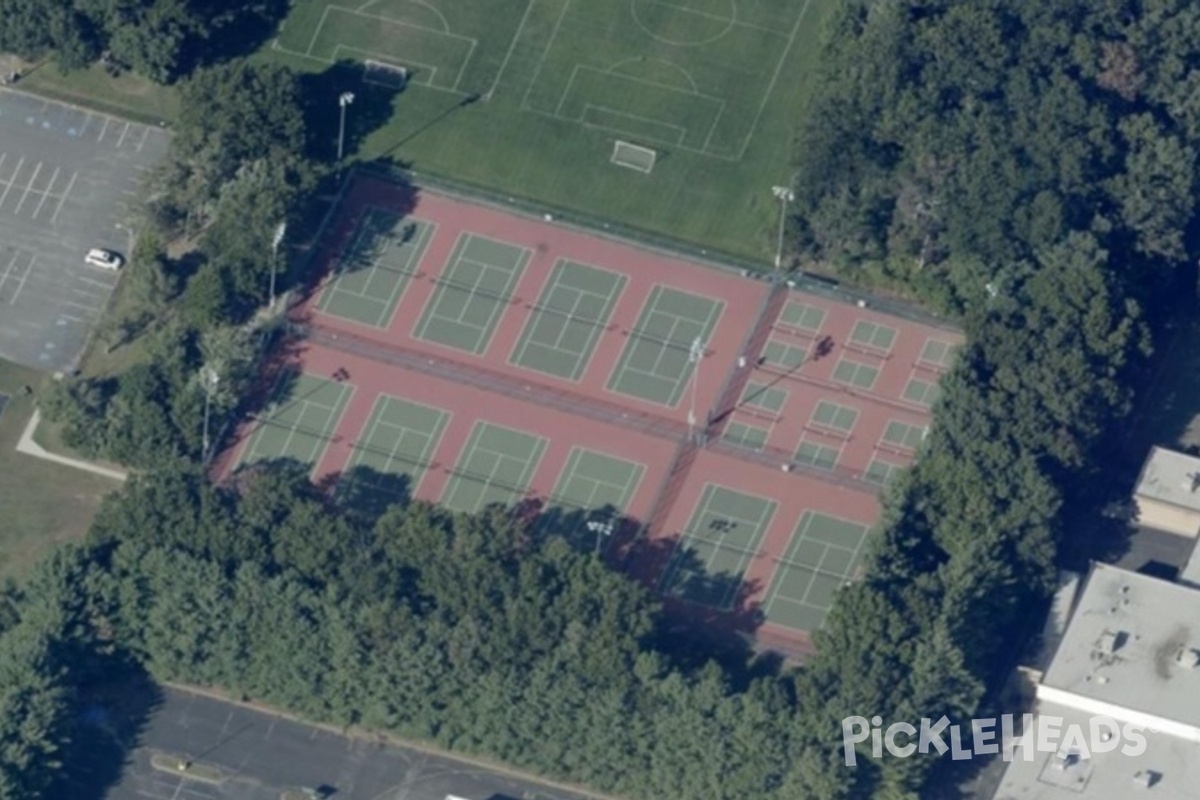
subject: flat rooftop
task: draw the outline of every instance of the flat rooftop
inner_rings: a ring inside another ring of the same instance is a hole
[[[1144,730],[1140,732],[1146,741],[1145,751],[1138,755],[1127,755],[1121,751],[1126,743],[1123,739],[1114,751],[1103,753],[1090,752],[1090,758],[1078,760],[1063,769],[1056,753],[1035,752],[1031,761],[1024,761],[1019,751],[1008,767],[993,800],[1135,800],[1143,796],[1155,800],[1193,800],[1200,782],[1200,745],[1166,734]],[[1042,716],[1062,718],[1061,732],[1076,724],[1087,738],[1091,715],[1063,705],[1043,702],[1038,704],[1037,713]],[[1138,772],[1152,772],[1155,776],[1149,788],[1135,782],[1134,777]],[[1058,741],[1064,741],[1060,731]]]
[[[1137,496],[1144,497],[1183,508],[1200,511],[1200,458],[1160,447],[1154,447],[1148,457],[1138,481],[1135,492]]]
[[[1095,564],[1069,626],[1041,685],[1193,727],[1200,727],[1200,667],[1189,667],[1176,662],[1179,652],[1200,648],[1200,590],[1101,564]]]

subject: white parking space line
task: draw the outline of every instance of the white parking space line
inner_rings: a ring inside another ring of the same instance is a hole
[[[63,204],[71,192],[78,174],[79,173],[73,171],[69,184],[61,197],[50,220],[52,225],[56,222]]]
[[[119,149],[122,145],[130,127],[131,123],[126,122],[117,142],[115,146]]]
[[[144,130],[142,138],[138,144],[135,149],[138,152],[140,152],[145,144],[151,129],[148,125]]]
[[[4,163],[7,158],[7,153],[0,153],[0,169],[2,169]]]
[[[43,162],[39,161],[18,203],[14,213],[19,214],[32,187],[43,165]]]
[[[86,320],[82,318],[63,313],[58,314],[58,318],[67,320],[71,322],[80,323],[86,322]]]
[[[46,188],[42,193],[42,197],[33,213],[33,219],[37,219],[46,200],[52,196],[51,193],[60,173],[60,168],[56,167],[49,183]]]
[[[109,124],[112,119],[106,116],[104,119],[104,124],[98,137],[97,142],[102,142],[103,140]]]
[[[2,290],[4,285],[7,281],[12,270],[19,256],[19,251],[15,251],[9,262],[6,266],[2,275],[0,275],[0,290]]]
[[[24,162],[25,158],[23,156],[19,161],[17,166],[11,178],[5,180],[5,189],[2,195],[0,193],[0,208],[2,208],[6,198],[14,185]]]
[[[82,137],[84,136],[91,121],[94,115],[90,112],[85,112],[84,120],[79,130],[79,136]]]
[[[31,257],[30,261],[25,270],[10,301],[10,305],[16,305],[17,299],[21,292],[27,279],[33,270],[36,259],[35,257]]]

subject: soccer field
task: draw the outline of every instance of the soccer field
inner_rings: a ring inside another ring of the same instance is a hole
[[[358,155],[365,159],[384,157],[411,164],[417,171],[447,177],[506,194],[754,258],[771,254],[778,207],[770,188],[789,179],[793,120],[815,65],[817,36],[831,0],[344,0],[299,0],[270,49],[271,57],[312,72],[353,60],[405,69],[408,85],[395,99],[391,122],[373,133]],[[358,79],[385,80],[389,72],[375,68]],[[636,156],[634,164],[612,159],[615,150]]]

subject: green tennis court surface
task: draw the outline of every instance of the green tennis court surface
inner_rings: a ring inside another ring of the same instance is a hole
[[[372,208],[363,216],[338,266],[337,272],[318,300],[317,307],[321,312],[377,327],[387,326],[410,278],[415,273],[436,228],[432,223],[402,217],[393,213]]]
[[[315,466],[331,439],[353,388],[346,384],[308,374],[289,373],[282,378],[267,409],[261,414],[238,463],[249,464],[258,461],[280,458],[289,458]]]
[[[526,324],[511,360],[513,364],[571,380],[578,380],[585,370],[601,334],[606,328],[612,309],[626,282],[626,276],[566,260],[560,260],[556,265],[540,296],[536,307]]]
[[[457,242],[448,264],[437,281],[439,285],[426,307],[414,333],[415,337],[479,355],[485,351],[501,315],[510,300],[512,291],[530,257],[530,250],[472,234],[463,234]]]
[[[425,473],[449,418],[448,412],[385,394],[379,396],[361,438],[355,443],[353,454],[347,466],[347,475],[357,468],[365,468],[381,475],[401,478],[407,494],[411,494]]]
[[[837,589],[851,579],[862,554],[869,530],[867,526],[814,512],[805,512],[801,517],[782,558],[778,563],[763,603],[763,611],[768,621],[799,630],[812,631],[821,626],[831,606]]]
[[[691,602],[729,611],[734,604],[746,568],[755,555],[776,509],[776,501],[743,493],[716,484],[708,484],[664,572],[660,587],[663,592],[681,597]]]
[[[546,439],[486,422],[477,422],[453,472],[441,502],[451,509],[473,513],[493,504],[512,505],[519,501],[526,490],[545,448]]]
[[[723,301],[656,285],[642,311],[608,385],[608,390],[669,406],[676,406],[694,370],[691,353],[694,342],[707,343],[724,305]]]
[[[583,448],[577,447],[572,449],[566,465],[555,487],[550,504],[577,509],[610,509],[616,513],[622,513],[640,482],[645,470],[644,465],[610,456]]]

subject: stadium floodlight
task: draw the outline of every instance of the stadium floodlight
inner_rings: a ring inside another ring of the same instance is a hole
[[[696,337],[690,346],[688,359],[689,363],[693,365],[691,401],[688,416],[689,434],[695,437],[697,390],[699,379],[700,367],[704,354],[705,345],[700,337]]]
[[[782,264],[783,237],[787,205],[795,200],[794,193],[792,189],[786,186],[774,186],[772,190],[775,197],[780,200],[780,216],[778,236],[777,252],[775,258],[775,267],[777,271],[781,268]]]
[[[276,298],[275,292],[276,288],[276,277],[277,255],[279,247],[286,233],[287,222],[285,221],[279,223],[274,232],[272,243],[272,255],[270,279],[270,288],[269,293],[270,299],[269,306],[274,310]]]
[[[205,402],[202,437],[202,460],[206,462],[210,446],[209,425],[210,406],[212,394],[219,383],[220,377],[216,370],[206,364],[199,372],[205,395]]]
[[[340,110],[338,148],[337,161],[341,162],[344,151],[344,134],[346,111],[347,107],[354,102],[356,96],[351,92],[343,92],[339,97],[338,101]]]
[[[601,551],[601,545],[605,537],[611,536],[614,531],[614,523],[611,518],[606,520],[593,520],[588,522],[586,526],[588,531],[596,534],[595,543],[595,554],[599,555]]]

